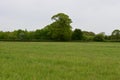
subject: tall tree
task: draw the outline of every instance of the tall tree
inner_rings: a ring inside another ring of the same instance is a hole
[[[112,39],[116,40],[120,40],[120,30],[117,29],[113,31],[111,36],[112,38]]]
[[[48,33],[51,37],[53,40],[64,41],[66,41],[71,40],[72,32],[72,28],[70,24],[72,23],[72,21],[69,17],[69,16],[63,13],[59,13],[57,14],[51,17],[53,18],[50,19],[54,20],[54,22],[46,27],[44,28],[46,29],[50,32]]]

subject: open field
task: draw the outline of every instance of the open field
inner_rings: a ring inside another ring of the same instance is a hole
[[[68,42],[21,42],[0,42],[0,80],[120,80],[120,43],[96,43],[94,42],[86,43],[72,42],[74,43]]]

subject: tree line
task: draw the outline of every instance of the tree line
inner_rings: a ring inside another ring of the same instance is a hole
[[[30,31],[19,29],[20,30],[16,30],[9,32],[11,31],[5,31],[7,32],[0,31],[0,40],[3,41],[120,41],[120,31],[119,29],[113,30],[114,31],[110,34],[112,35],[106,35],[104,34],[106,33],[102,32],[98,34],[93,33],[95,32],[83,31],[82,30],[77,28],[77,29],[72,30],[72,26],[70,25],[72,22],[72,21],[69,17],[69,16],[63,13],[59,13],[57,14],[52,16],[51,18],[53,21],[54,22],[50,24],[41,29],[38,29],[34,31]]]

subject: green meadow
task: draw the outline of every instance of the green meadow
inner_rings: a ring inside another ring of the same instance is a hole
[[[104,43],[104,42],[99,43],[95,42],[85,42],[87,43],[81,42],[0,42],[0,80],[120,80],[120,43],[112,43],[108,42]]]

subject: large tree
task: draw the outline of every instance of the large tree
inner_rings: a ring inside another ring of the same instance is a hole
[[[112,39],[116,40],[120,40],[120,30],[117,29],[113,31],[111,35]]]
[[[48,34],[50,37],[51,35],[51,39],[61,41],[66,41],[71,40],[72,32],[71,28],[72,30],[72,28],[70,24],[72,23],[72,21],[69,17],[69,16],[63,13],[59,13],[53,16],[52,17],[51,19],[55,21],[51,24],[45,27],[45,29],[49,31]]]

